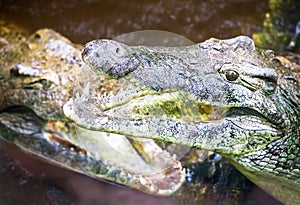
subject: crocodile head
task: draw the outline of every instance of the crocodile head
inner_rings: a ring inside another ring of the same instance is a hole
[[[82,62],[80,50],[81,46],[76,45],[52,30],[42,29],[36,32],[28,39],[22,36],[18,38],[8,29],[4,29],[0,24],[0,33],[7,32],[3,37],[2,41],[7,43],[0,46],[0,141],[5,140],[21,148],[25,151],[55,166],[62,167],[91,177],[121,184],[153,194],[160,195],[168,195],[174,193],[182,184],[185,180],[185,173],[182,169],[181,163],[159,147],[153,140],[135,139],[130,140],[125,136],[118,136],[118,140],[114,140],[105,133],[95,133],[80,129],[70,124],[63,115],[62,106],[75,92],[80,92],[87,82],[95,86],[98,94],[118,91],[121,85],[126,88],[126,83],[122,84],[122,80],[106,80],[100,76],[95,76],[94,72]]]
[[[117,88],[116,84],[112,87],[112,83],[105,81],[104,77],[97,76],[82,62],[81,55],[82,46],[71,43],[68,39],[49,29],[42,29],[37,31],[28,38],[14,34],[11,29],[4,29],[0,26],[0,31],[7,31],[7,34],[2,34],[7,44],[0,48],[1,55],[0,58],[1,62],[0,67],[0,111],[13,106],[21,106],[29,108],[35,112],[40,117],[44,119],[64,119],[62,107],[74,92],[80,92],[87,82],[96,85],[99,93],[108,92]],[[97,81],[97,83],[92,82]]]
[[[69,41],[60,35],[48,29],[36,31],[29,39],[23,37],[17,39],[23,39],[18,42],[12,42],[16,37],[7,35],[7,45],[1,51],[1,61],[0,86],[0,110],[15,106],[22,106],[27,107],[35,111],[37,115],[45,119],[63,118],[62,108],[57,110],[71,97],[73,86],[76,81],[76,73],[79,71],[81,62],[79,49],[76,45],[72,45]]]
[[[115,95],[93,97],[92,93],[89,98],[84,95],[80,98],[70,102],[65,107],[65,114],[79,124],[85,127],[100,130],[124,133],[138,136],[163,139],[169,141],[174,141],[196,147],[218,151],[225,154],[241,154],[260,149],[270,142],[279,138],[282,132],[280,128],[287,118],[287,114],[283,112],[275,97],[278,90],[278,75],[274,70],[267,68],[255,53],[252,40],[246,37],[237,38],[223,41],[214,39],[193,46],[176,48],[150,47],[130,47],[114,41],[102,40],[97,40],[87,44],[83,54],[83,60],[98,72],[107,74],[111,77],[127,79],[131,86]],[[77,113],[75,109],[84,107],[88,107]],[[84,104],[89,102],[91,106]]]
[[[258,178],[262,177],[271,177],[266,181],[282,178],[288,179],[287,186],[295,186],[299,188],[299,184],[293,184],[293,180],[299,180],[300,172],[292,172],[293,169],[299,170],[300,160],[299,149],[299,74],[272,68],[270,63],[265,60],[256,53],[253,41],[249,37],[241,36],[227,40],[210,39],[202,43],[186,47],[153,47],[139,46],[133,47],[109,40],[96,40],[87,44],[82,54],[84,61],[98,73],[103,73],[112,78],[127,80],[130,86],[116,94],[104,96],[95,95],[93,91],[87,92],[78,97],[69,101],[64,107],[64,114],[78,125],[89,129],[162,140],[186,145],[203,149],[215,151],[232,160],[236,167],[249,177],[253,181],[274,195],[271,185]],[[287,161],[287,151],[293,155],[288,168]],[[267,166],[264,160],[274,162]],[[282,199],[277,193],[276,197]]]

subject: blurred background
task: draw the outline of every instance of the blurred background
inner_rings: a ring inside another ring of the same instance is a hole
[[[132,0],[123,1],[115,0],[62,0],[58,1],[36,0],[0,0],[0,18],[6,20],[12,21],[23,27],[31,33],[40,28],[51,28],[66,36],[76,43],[84,43],[92,39],[99,38],[113,38],[118,35],[134,31],[152,29],[173,32],[183,36],[195,42],[200,42],[210,37],[227,38],[242,34],[249,35],[262,29],[265,14],[268,9],[268,1],[234,0],[230,1],[218,0],[198,1],[200,0],[185,1],[175,0],[171,2],[159,0],[148,1],[144,0],[140,1]]]

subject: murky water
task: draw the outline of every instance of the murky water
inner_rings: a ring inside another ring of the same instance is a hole
[[[158,30],[163,30],[179,34],[195,42],[200,42],[210,37],[225,38],[243,34],[250,35],[254,32],[261,29],[264,15],[268,5],[268,1],[238,0],[227,1],[223,0],[196,0],[184,1],[176,0],[172,1],[154,0],[142,1],[128,0],[124,1],[114,0],[88,0],[84,1],[76,0],[62,0],[58,1],[36,0],[29,1],[23,0],[0,0],[0,18],[16,22],[24,27],[31,33],[40,28],[49,27],[65,35],[75,42],[80,43],[84,43],[92,39],[99,38],[112,38],[121,34],[139,30],[153,29]]]
[[[151,1],[89,0],[84,1],[76,0],[62,0],[58,1],[36,0],[31,1],[21,0],[0,0],[0,18],[17,24],[26,29],[29,34],[40,28],[51,28],[70,38],[73,42],[82,44],[92,39],[99,38],[113,38],[122,34],[134,31],[152,29],[173,32],[183,36],[195,42],[200,42],[210,37],[227,38],[239,35],[250,35],[254,32],[261,30],[264,17],[268,5],[268,1],[235,0],[231,1],[220,0],[198,1],[200,0],[182,1],[178,0],[170,1],[155,0]],[[59,169],[50,166],[45,163],[40,162],[29,156],[25,156],[20,150],[2,143],[0,151],[0,163],[1,167],[0,174],[0,204],[134,204],[176,204],[176,200],[168,198],[160,198],[149,196],[137,191],[112,185],[94,180]],[[260,189],[251,184],[251,195],[243,197],[243,204],[279,204]],[[12,156],[19,160],[23,166],[30,167],[32,173],[44,179],[49,173],[56,173],[52,180],[47,182],[38,180],[22,170],[10,159]],[[204,204],[225,204],[225,201],[207,198]],[[54,188],[53,183],[58,185],[64,189]],[[200,191],[196,189],[191,191]]]

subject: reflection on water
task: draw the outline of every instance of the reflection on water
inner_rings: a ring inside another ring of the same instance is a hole
[[[2,0],[0,3],[0,18],[14,21],[25,27],[31,33],[40,28],[48,27],[54,29],[70,38],[77,43],[84,43],[92,39],[99,38],[112,38],[121,34],[141,30],[163,30],[179,34],[184,36],[195,42],[200,42],[210,37],[227,38],[242,34],[249,35],[261,29],[263,18],[268,5],[268,1],[238,0],[229,1],[219,0],[201,1],[197,0],[185,1],[176,0],[171,2],[162,0],[146,1],[139,1],[129,0],[125,1],[113,0],[88,0],[84,1],[76,0],[64,0],[58,1],[36,0],[29,1],[23,0]]]

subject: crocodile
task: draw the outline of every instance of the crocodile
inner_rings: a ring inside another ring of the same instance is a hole
[[[280,201],[285,204],[300,204],[300,84],[300,71],[299,66],[286,66],[269,50],[265,51],[257,50],[251,38],[244,36],[240,36],[231,39],[223,40],[212,38],[192,46],[176,47],[144,46],[130,46],[111,40],[104,39],[94,40],[86,44],[82,54],[83,60],[97,73],[106,75],[108,79],[125,80],[131,85],[119,93],[112,94],[108,96],[98,96],[92,88],[86,93],[78,94],[76,98],[71,98],[63,107],[65,115],[77,125],[86,129],[127,135],[137,138],[145,138],[156,139],[216,152],[228,160],[242,173],[257,185]]]
[[[105,80],[105,78],[96,76],[93,71],[82,62],[81,55],[82,46],[74,44],[64,37],[50,29],[42,29],[37,31],[28,38],[16,29],[1,25],[0,70],[0,139],[12,143],[26,152],[51,164],[94,178],[108,181],[134,188],[153,195],[170,195],[180,188],[185,179],[185,173],[180,162],[167,152],[163,150],[152,140],[131,139],[124,136],[115,137],[104,133],[94,133],[77,127],[68,122],[63,113],[62,107],[73,94],[83,90],[87,84],[94,86],[99,94],[117,92],[121,86],[126,88],[126,83]]]
[[[128,86],[125,81],[115,80],[105,80],[101,76],[97,77],[90,69],[84,65],[80,59],[80,45],[75,45],[54,31],[47,29],[42,29],[29,36],[18,31],[15,27],[9,28],[0,26],[1,38],[0,56],[1,60],[0,78],[0,142],[4,144],[11,144],[22,150],[22,154],[29,155],[51,165],[79,173],[86,176],[119,184],[134,188],[152,195],[171,195],[166,200],[176,201],[176,204],[209,203],[215,201],[230,204],[243,203],[249,199],[255,187],[240,174],[225,160],[214,154],[207,156],[207,152],[200,150],[192,150],[187,147],[182,147],[157,143],[164,147],[164,152],[151,141],[134,140],[123,136],[96,132],[80,129],[72,124],[64,117],[61,106],[76,92],[82,91],[89,81],[90,88],[95,87],[100,96],[110,92],[115,93]],[[189,150],[188,154],[181,159],[182,154]],[[180,161],[174,160],[174,152]],[[212,156],[217,156],[215,160]],[[192,158],[196,162],[191,162]]]

